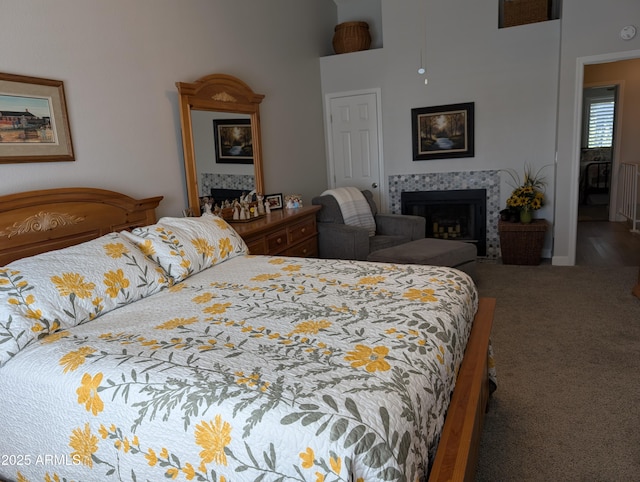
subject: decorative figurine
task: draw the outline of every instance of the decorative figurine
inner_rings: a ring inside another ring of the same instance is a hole
[[[239,220],[240,218],[240,204],[236,201],[234,201],[233,208],[233,220]]]
[[[257,200],[257,215],[261,215],[265,214],[264,197],[261,193],[256,194]]]

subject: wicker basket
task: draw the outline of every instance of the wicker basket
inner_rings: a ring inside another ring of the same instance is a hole
[[[549,0],[504,0],[503,5],[503,27],[508,27],[533,23],[549,20]]]
[[[335,53],[339,54],[360,51],[369,49],[371,44],[371,38],[369,30],[369,26],[367,22],[347,22],[337,25],[334,30],[333,45]]]
[[[500,246],[501,250],[503,264],[522,265],[536,265],[540,264],[545,235],[548,227],[547,221],[542,219],[538,219],[529,224],[514,223],[499,221]]]

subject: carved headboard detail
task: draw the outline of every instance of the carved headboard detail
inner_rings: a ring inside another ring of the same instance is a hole
[[[162,196],[138,200],[117,192],[91,188],[63,188],[46,190],[32,191],[0,196],[0,267],[16,259],[77,244],[96,238],[113,231],[125,230],[156,223],[155,209],[163,198]]]
[[[72,215],[66,213],[48,212],[41,211],[36,214],[28,217],[21,222],[16,222],[11,226],[0,232],[0,238],[6,236],[8,239],[14,236],[32,232],[53,230],[65,225],[78,223],[84,221],[85,218]]]

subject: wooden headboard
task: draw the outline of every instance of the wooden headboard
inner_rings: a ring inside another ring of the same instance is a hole
[[[143,199],[135,199],[120,193],[107,190],[88,188],[62,188],[56,189],[32,191],[0,196],[0,266],[4,266],[13,260],[81,243],[114,231],[128,230],[135,227],[153,224],[156,220],[155,209],[163,198],[162,196]]]

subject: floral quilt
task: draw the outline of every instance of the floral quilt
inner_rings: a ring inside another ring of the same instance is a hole
[[[437,443],[478,300],[476,288],[466,273],[446,268],[332,260],[240,255],[211,267],[137,301],[119,307],[85,323],[58,330],[24,347],[0,368],[0,477],[12,481],[157,481],[166,479],[208,481],[423,481]]]

